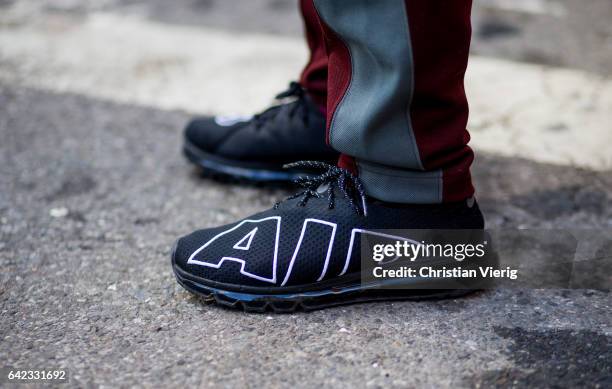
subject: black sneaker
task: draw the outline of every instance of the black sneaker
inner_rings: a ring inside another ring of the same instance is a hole
[[[288,90],[276,96],[279,101],[292,100],[272,107],[261,113],[249,118],[223,117],[203,117],[192,120],[185,129],[184,153],[191,162],[203,168],[204,174],[215,178],[255,182],[290,182],[305,172],[297,168],[283,170],[283,165],[297,160],[310,159],[333,162],[337,161],[338,153],[325,144],[325,118],[321,111],[298,83],[292,82]]]
[[[470,292],[474,288],[448,289],[432,289],[431,285],[408,289],[385,289],[369,287],[361,279],[360,238],[369,234],[376,236],[375,230],[388,229],[410,229],[445,230],[466,229],[483,230],[483,216],[474,200],[459,203],[428,205],[390,204],[366,197],[359,179],[344,169],[318,162],[307,162],[308,168],[326,168],[326,173],[316,178],[301,180],[305,190],[270,209],[229,225],[197,231],[178,240],[172,251],[172,265],[177,280],[184,288],[211,301],[249,311],[274,311],[289,312],[299,309],[308,310],[349,303],[385,299],[417,299],[458,296]]]

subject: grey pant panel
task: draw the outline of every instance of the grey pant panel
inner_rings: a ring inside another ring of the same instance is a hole
[[[424,172],[425,171],[414,171],[403,169],[396,169],[385,166],[379,165],[357,160],[357,164],[359,171],[359,176],[364,185],[367,193],[372,197],[386,201],[398,203],[408,203],[423,204],[438,203],[442,202],[443,194],[443,174],[440,170]]]
[[[403,0],[330,0],[317,0],[316,5],[321,17],[344,41],[350,51],[352,71],[350,85],[332,118],[330,129],[330,142],[335,149],[358,158],[386,165],[423,170],[410,123],[409,110],[413,87],[413,67],[407,16]]]
[[[355,157],[360,167],[360,174],[369,194],[382,200],[402,202],[441,202],[441,172],[425,172],[421,161],[410,118],[410,108],[414,86],[414,66],[406,8],[403,0],[315,0],[315,5],[322,20],[339,35],[349,50],[351,61],[351,78],[349,87],[331,118],[329,138],[332,147],[345,154]],[[377,169],[361,168],[366,165]],[[395,179],[399,172],[402,179]]]

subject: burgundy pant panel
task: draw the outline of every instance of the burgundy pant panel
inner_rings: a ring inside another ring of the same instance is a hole
[[[329,145],[329,131],[333,114],[340,103],[350,84],[351,76],[351,62],[349,50],[340,37],[319,17],[315,7],[313,1],[309,0],[312,5],[322,30],[324,38],[324,44],[327,55],[328,72],[327,83],[326,124],[327,122],[326,141]]]
[[[466,129],[468,117],[468,104],[464,88],[464,78],[467,66],[471,35],[471,26],[470,17],[472,0],[405,0],[413,54],[414,82],[413,100],[410,109],[413,130],[423,165],[426,170],[443,169],[443,201],[454,201],[464,199],[472,195],[474,191],[469,172],[469,168],[473,160],[473,152],[468,145],[469,135]]]
[[[324,110],[326,109],[327,99],[328,60],[323,31],[314,5],[312,0],[300,0],[300,9],[304,22],[306,38],[310,52],[310,56],[309,61],[303,70],[300,78],[300,82],[304,87],[316,103]]]

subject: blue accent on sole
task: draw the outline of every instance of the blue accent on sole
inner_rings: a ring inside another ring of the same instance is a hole
[[[234,291],[211,286],[195,280],[195,277],[178,268],[173,261],[173,268],[177,282],[187,290],[201,297],[206,301],[227,307],[241,309],[247,312],[267,312],[288,313],[301,310],[308,311],[342,305],[366,302],[400,300],[410,300],[414,301],[460,297],[475,292],[475,289],[438,290],[434,289],[378,289],[375,284],[370,287],[359,284],[354,284],[336,288],[290,293],[267,293],[258,294]]]

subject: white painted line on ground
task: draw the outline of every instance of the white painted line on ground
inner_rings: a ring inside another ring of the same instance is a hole
[[[83,19],[68,18],[64,16],[48,16],[35,23],[0,27],[0,82],[56,91],[76,93],[114,101],[152,106],[167,109],[184,109],[199,113],[248,114],[265,107],[274,94],[282,90],[288,81],[297,77],[307,57],[305,45],[300,39],[253,34],[235,34],[204,28],[173,26],[120,15],[99,13]],[[509,156],[519,156],[545,162],[583,166],[595,169],[612,169],[610,114],[612,106],[612,80],[580,71],[545,67],[472,56],[468,72],[467,87],[471,108],[470,128],[472,132],[472,144],[475,148]]]
[[[563,4],[549,0],[481,0],[481,7],[498,9],[531,14],[550,15],[558,17],[562,17],[566,15],[567,11]]]

